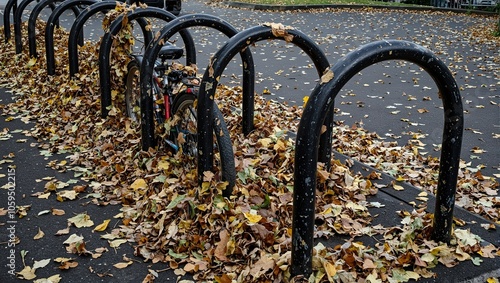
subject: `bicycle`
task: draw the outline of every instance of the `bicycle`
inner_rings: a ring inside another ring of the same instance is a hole
[[[168,147],[176,153],[180,150],[184,153],[194,157],[197,157],[197,122],[195,105],[201,80],[192,72],[176,69],[174,63],[169,64],[167,60],[176,60],[183,56],[183,49],[169,43],[161,48],[158,58],[155,63],[153,74],[152,93],[154,101],[154,116],[156,125],[166,125],[164,134],[159,137]],[[214,107],[214,129],[216,138],[214,147],[219,150],[216,160],[220,163],[222,180],[228,182],[228,186],[224,191],[224,196],[229,196],[236,181],[236,173],[233,150],[228,129],[219,107]],[[142,61],[142,55],[132,54],[132,59],[128,65],[128,72],[125,78],[126,89],[125,91],[126,113],[132,121],[140,124],[140,69]]]

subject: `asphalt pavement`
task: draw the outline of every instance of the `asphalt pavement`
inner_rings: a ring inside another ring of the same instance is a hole
[[[398,11],[361,10],[317,11],[283,11],[241,9],[233,6],[210,6],[199,0],[184,1],[182,15],[193,13],[205,13],[219,16],[241,30],[266,22],[279,22],[300,30],[312,38],[324,50],[332,65],[351,50],[375,40],[392,39],[408,40],[427,47],[441,58],[454,74],[461,91],[465,113],[465,127],[461,158],[470,163],[469,168],[481,168],[483,175],[498,177],[500,173],[500,63],[499,46],[470,40],[465,32],[468,27],[482,24],[483,19],[460,13],[416,14]],[[51,178],[67,182],[79,182],[72,172],[58,172],[45,166],[51,160],[63,160],[64,156],[43,154],[37,146],[38,142],[26,135],[34,125],[15,119],[7,123],[4,116],[0,121],[0,129],[10,128],[10,135],[1,140],[0,187],[11,182],[14,186],[14,190],[0,189],[0,206],[6,213],[0,216],[0,248],[0,282],[22,282],[10,274],[14,271],[19,272],[25,265],[33,265],[34,261],[75,256],[67,253],[62,243],[68,236],[54,236],[58,231],[67,227],[67,218],[86,211],[97,224],[119,213],[120,205],[99,206],[84,198],[70,202],[59,202],[55,199],[39,201],[31,195],[43,190],[44,183]],[[359,124],[389,140],[404,143],[416,133],[424,135],[421,140],[427,153],[438,157],[442,134],[443,110],[433,80],[420,67],[404,62],[385,62],[367,68],[348,83],[336,101],[336,119],[350,125]],[[88,250],[109,249],[98,258],[78,256],[78,267],[60,272],[54,262],[36,271],[37,278],[45,278],[60,273],[63,282],[140,282],[150,273],[158,273],[158,282],[176,282],[178,276],[163,263],[152,264],[134,256],[133,243],[127,243],[113,250],[92,228],[71,229],[70,235],[76,233],[85,237]],[[268,99],[294,104],[302,104],[303,98],[309,94],[319,79],[311,61],[299,48],[280,42],[260,42],[252,47],[257,72],[256,91],[262,93],[269,91]],[[500,277],[500,261],[496,257],[477,266],[466,263],[452,268],[438,267],[435,271],[439,277],[421,282],[485,282],[486,277]],[[196,42],[198,66],[202,69],[208,64],[208,58],[228,40],[217,31],[198,29],[192,32]],[[409,203],[419,191],[409,185],[407,190],[393,194],[379,193],[377,201],[387,204],[387,210],[410,209]],[[468,223],[468,227],[488,242],[500,245],[499,229],[489,232],[478,226],[485,221],[458,208],[456,214]],[[237,58],[228,67],[221,83],[238,84],[241,78],[241,62]],[[17,206],[31,206],[24,218],[9,218],[11,201]],[[93,39],[99,36],[100,21],[95,20],[86,27],[86,34]],[[0,88],[0,104],[7,104],[14,96],[6,90]],[[62,216],[42,213],[53,208],[62,209],[67,213]],[[377,221],[394,221],[393,214],[382,214]],[[125,269],[113,267],[117,262],[134,262]],[[45,237],[33,240],[39,229],[44,231]],[[62,23],[71,24],[71,14]],[[110,225],[119,225],[119,220],[115,218]],[[431,198],[429,209],[433,209]],[[14,197],[8,198],[11,191]]]

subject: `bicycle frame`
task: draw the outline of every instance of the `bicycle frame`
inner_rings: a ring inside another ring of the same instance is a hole
[[[172,109],[177,95],[173,93],[173,89],[177,84],[182,83],[188,87],[182,91],[188,94],[196,95],[198,85],[190,83],[186,80],[199,79],[195,77],[188,77],[181,71],[171,70],[172,65],[166,61],[173,58],[165,58],[156,59],[153,71],[152,84],[153,87],[152,92],[154,102],[154,115],[157,123],[160,124],[173,117]],[[165,139],[166,143],[177,152],[180,148],[171,140]],[[142,55],[137,55],[131,54],[132,58],[142,65]],[[177,132],[181,131],[176,126]],[[176,138],[174,135],[171,139]],[[162,104],[158,102],[162,100]]]

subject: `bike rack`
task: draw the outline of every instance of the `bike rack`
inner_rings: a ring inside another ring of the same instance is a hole
[[[210,27],[218,30],[231,38],[238,36],[239,34],[235,28],[227,22],[217,17],[205,14],[193,14],[179,17],[172,21],[162,28],[160,35],[156,40],[151,42],[145,52],[140,74],[141,90],[141,113],[142,146],[143,150],[147,150],[151,147],[155,147],[154,130],[153,107],[153,99],[149,91],[151,88],[151,80],[153,72],[154,63],[162,46],[161,41],[166,41],[177,32],[190,27],[201,26]],[[255,73],[253,59],[250,50],[240,49],[234,53],[240,52],[241,57],[243,64],[243,88],[244,98],[243,117],[248,120],[245,124],[249,133],[253,127],[254,81]]]
[[[111,92],[110,61],[109,55],[111,51],[114,36],[116,36],[121,29],[123,16],[120,16],[111,23],[109,31],[105,33],[101,41],[99,52],[99,72],[101,91],[101,112],[103,118],[107,117],[109,111],[107,106],[111,106],[112,102]],[[139,7],[126,15],[129,21],[130,21],[147,17],[152,18],[157,18],[169,22],[177,17],[165,10],[155,7],[140,8]],[[189,32],[186,30],[180,30],[180,34],[184,43],[186,51],[186,65],[196,64],[196,52],[193,39]],[[151,40],[145,42],[151,42]]]
[[[68,43],[69,68],[70,72],[70,80],[77,73],[79,72],[78,59],[78,53],[77,46],[78,36],[81,32],[86,21],[93,15],[99,12],[116,8],[116,2],[112,1],[103,1],[91,5],[84,10],[76,19],[71,28]],[[136,20],[139,24],[144,35],[145,40],[152,40],[153,36],[151,31],[149,31],[146,27],[148,23],[144,18],[140,18]]]
[[[11,36],[10,25],[10,14],[12,9],[13,11],[13,15],[17,9],[17,0],[8,0],[5,6],[4,11],[3,19],[4,21],[4,31],[5,41],[6,43],[10,40]]]
[[[4,28],[5,42],[9,42],[7,41],[10,40],[11,36],[10,25],[10,18],[11,10],[13,10],[13,17],[17,9],[17,0],[8,0],[5,6],[4,11],[3,17],[4,21]],[[14,18],[14,24],[15,22],[15,16]]]
[[[215,28],[230,37],[229,41],[212,57],[203,77],[198,96],[198,177],[200,181],[205,171],[210,171],[213,163],[213,123],[213,112],[215,92],[223,71],[236,54],[240,53],[243,63],[243,133],[248,134],[253,128],[254,92],[254,62],[249,46],[259,41],[280,39],[292,43],[301,48],[312,60],[320,77],[329,72],[335,75],[331,80],[319,83],[312,92],[302,114],[296,138],[295,162],[294,177],[291,273],[292,277],[299,275],[309,276],[312,272],[317,168],[318,160],[329,166],[331,159],[331,154],[335,98],[347,82],[365,68],[380,62],[390,60],[404,60],[420,66],[432,77],[440,93],[444,110],[444,123],[432,236],[435,241],[449,242],[451,238],[456,188],[462,140],[464,117],[459,87],[449,69],[437,56],[427,49],[414,43],[398,40],[379,41],[367,44],[349,53],[331,68],[323,51],[308,37],[300,31],[286,28],[276,31],[274,26],[257,26],[238,33],[230,24],[216,17],[204,14],[187,15],[178,18],[161,9],[149,7],[145,9],[139,8],[128,14],[129,20],[137,20],[148,44],[141,67],[141,111],[142,149],[147,150],[155,145],[152,95],[149,93],[154,64],[163,43],[176,33],[180,33],[185,43],[187,64],[195,63],[196,57],[193,39],[185,28],[200,26]],[[70,62],[70,76],[78,73],[77,37],[88,19],[97,12],[115,8],[116,3],[109,1],[97,2],[93,0],[70,0],[54,9],[45,30],[50,32],[50,41],[46,39],[47,57],[52,50],[51,66],[47,60],[48,72],[54,74],[53,45],[53,34],[54,24],[65,9],[70,8],[78,10],[77,5],[92,4],[77,17],[71,29],[68,47]],[[105,118],[111,101],[109,86],[109,58],[113,37],[121,27],[121,17],[111,23],[110,30],[104,36],[100,50],[100,75],[102,91],[102,114]],[[10,11],[13,9],[16,53],[22,52],[21,31],[21,16],[23,11],[33,0],[24,0],[17,6],[17,0],[9,0],[5,8],[4,20],[6,43],[10,38]],[[156,40],[146,28],[147,22],[143,17],[156,17],[170,22],[164,26]],[[30,17],[30,26],[41,10],[59,0],[44,0],[36,6]],[[30,42],[30,56],[36,56],[36,45],[32,50]],[[30,40],[35,28],[28,30]],[[322,131],[325,124],[326,132]]]
[[[382,61],[391,60],[405,60],[416,64],[426,70],[436,83],[442,98],[445,116],[438,185],[437,187],[432,238],[437,241],[449,242],[451,236],[452,222],[463,129],[463,111],[459,89],[451,73],[444,63],[428,50],[411,42],[395,40],[388,40],[370,43],[352,51],[331,68],[335,78],[326,83],[317,85],[309,98],[300,121],[296,141],[295,163],[301,166],[295,166],[294,179],[293,217],[292,232],[292,257],[291,272],[292,276],[303,274],[307,276],[312,273],[313,240],[314,232],[316,178],[318,157],[318,147],[331,147],[331,142],[327,144],[321,144],[320,139],[322,123],[329,113],[333,113],[333,102],[336,96],[345,84],[362,69]]]
[[[44,8],[49,5],[54,6],[54,2],[63,2],[66,0],[42,0],[37,4],[31,12],[28,23],[28,39],[29,51],[30,57],[38,57],[36,50],[36,21],[39,15]],[[77,17],[80,13],[80,10],[76,6],[72,6]],[[83,33],[80,38],[80,45],[83,45]],[[54,13],[54,8],[53,11]],[[47,24],[48,26],[48,21]]]
[[[15,46],[16,54],[22,53],[22,35],[21,26],[22,22],[21,20],[22,14],[24,10],[29,4],[36,0],[23,0],[15,10],[14,8],[14,24],[15,42]],[[6,33],[6,42],[10,38],[10,27],[5,29],[6,30],[5,35]],[[4,25],[6,24],[5,19],[9,17],[10,11],[5,11],[4,20]],[[50,3],[51,10],[54,10],[56,6],[52,3]],[[73,7],[77,10],[74,10],[75,14],[79,13],[79,10],[75,7]],[[32,24],[34,25],[37,23],[33,22],[33,23],[29,22],[28,25]],[[10,26],[10,20],[7,20],[7,22]],[[7,34],[9,34],[9,36],[7,39]]]
[[[47,70],[47,74],[51,76],[55,74],[55,65],[54,42],[54,32],[55,24],[59,19],[63,12],[70,8],[74,6],[81,5],[86,5],[88,6],[98,2],[97,0],[68,0],[70,1],[65,1],[56,7],[56,9],[52,12],[47,21],[45,33],[45,46],[46,52]],[[83,44],[83,29],[80,35],[79,33],[79,43],[81,47]]]
[[[203,77],[199,92],[197,113],[198,121],[198,152],[204,152],[198,156],[198,176],[200,183],[203,176],[203,172],[211,170],[211,164],[213,164],[213,125],[205,121],[211,121],[212,117],[213,100],[218,82],[218,79],[230,61],[238,52],[259,41],[274,39],[286,40],[294,44],[303,50],[312,60],[320,77],[327,71],[330,66],[328,60],[323,52],[316,43],[300,31],[292,29],[280,30],[286,31],[285,36],[282,34],[275,35],[273,28],[265,26],[258,26],[246,30],[239,33],[230,39],[212,58]],[[142,89],[143,96],[145,93],[146,89]]]

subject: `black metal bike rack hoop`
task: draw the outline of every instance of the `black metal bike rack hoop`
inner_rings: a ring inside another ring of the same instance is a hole
[[[274,31],[272,27],[266,26],[257,26],[246,30],[239,33],[228,41],[212,58],[210,64],[204,74],[200,88],[198,100],[198,152],[203,153],[198,155],[198,175],[200,179],[203,175],[203,172],[211,170],[211,165],[213,162],[213,148],[212,144],[213,138],[213,125],[205,121],[212,121],[213,100],[218,82],[218,79],[230,61],[238,52],[259,41],[276,39],[285,40],[296,45],[304,51],[312,60],[320,77],[328,70],[329,66],[328,60],[323,52],[316,43],[300,31],[292,29],[287,29],[284,37],[283,30],[279,32]],[[245,109],[245,105],[243,105],[243,111],[251,109]]]
[[[14,24],[15,42],[15,46],[16,54],[22,53],[22,35],[21,26],[22,24],[21,17],[24,10],[29,4],[36,0],[23,0],[15,10],[14,8]],[[33,32],[31,34],[33,42],[35,39],[34,29],[36,24],[36,18],[43,8],[49,5],[53,11],[55,9],[54,0],[49,0],[47,4],[40,8],[40,3],[35,7],[34,12],[36,13],[36,17],[32,18],[30,12],[30,18],[28,24],[28,29],[32,28]],[[4,24],[6,24],[6,18],[9,25],[10,25],[10,21],[8,18],[10,12],[6,9],[5,13],[8,17],[4,17]],[[5,34],[7,42],[10,37],[10,26],[6,30]],[[75,14],[79,13],[78,7],[74,7]],[[30,56],[34,56],[31,51],[30,49]],[[46,2],[45,0],[41,2]],[[61,1],[63,0],[56,0]]]
[[[11,37],[10,22],[10,18],[11,10],[12,10],[14,15],[17,8],[17,0],[8,0],[5,6],[4,11],[3,19],[4,21],[4,30],[5,42],[9,41]]]
[[[110,59],[109,55],[112,47],[113,39],[121,29],[123,16],[120,16],[111,23],[109,31],[105,33],[101,41],[99,52],[99,68],[101,92],[101,112],[103,118],[107,117],[109,111],[108,108],[112,103],[111,92],[110,63]],[[151,18],[157,18],[169,22],[177,17],[165,10],[155,7],[140,8],[139,7],[126,15],[129,21],[137,19],[138,20],[146,17]],[[196,64],[196,54],[195,45],[192,37],[187,30],[181,30],[179,33],[181,36],[185,46],[186,54],[186,65]],[[145,42],[149,43],[152,39]]]
[[[463,111],[459,89],[451,73],[444,63],[430,51],[416,44],[404,41],[394,40],[373,42],[351,52],[331,68],[334,78],[327,83],[318,85],[313,91],[306,105],[300,122],[296,140],[293,210],[292,243],[292,259],[291,272],[292,276],[300,274],[308,275],[312,273],[312,261],[315,209],[315,196],[318,155],[318,147],[331,147],[331,144],[320,144],[321,127],[328,114],[333,112],[333,102],[336,96],[345,84],[362,69],[379,62],[389,60],[405,60],[416,64],[426,70],[436,83],[441,96],[444,108],[444,126],[438,185],[436,193],[436,208],[434,214],[433,232],[432,236],[434,240],[439,241],[449,242],[451,235],[453,213],[461,147],[463,127]]]
[[[31,2],[36,1],[34,0],[23,0],[17,7],[17,8],[14,12],[14,30],[15,46],[16,54],[18,54],[22,52],[22,44],[21,23],[22,25],[21,17],[24,10]]]
[[[56,25],[55,23],[58,22],[59,18],[62,14],[65,11],[69,8],[72,8],[77,6],[84,5],[88,6],[98,2],[97,0],[68,0],[70,1],[65,1],[57,6],[54,10],[49,17],[47,21],[45,33],[45,46],[46,52],[47,70],[47,74],[51,76],[55,74],[55,65],[54,42],[54,29]],[[83,30],[79,35],[79,42],[80,46],[83,45]],[[78,17],[79,13],[74,16]]]
[[[141,112],[142,146],[145,151],[155,146],[154,131],[153,108],[153,99],[150,93],[154,63],[162,46],[161,42],[164,42],[176,33],[181,31],[190,27],[202,26],[216,29],[223,33],[229,37],[233,38],[239,35],[236,29],[227,22],[217,17],[205,14],[193,14],[179,17],[164,26],[160,32],[160,36],[155,40],[151,42],[145,52],[140,74],[141,90]],[[253,58],[250,50],[239,49],[234,53],[240,53],[243,64],[243,102],[244,106],[243,113],[243,118],[248,119],[251,123],[244,123],[249,133],[253,125],[253,107],[255,75]],[[211,123],[208,123],[212,127]]]
[[[71,28],[68,43],[69,71],[70,69],[70,79],[77,73],[79,72],[77,42],[86,21],[93,15],[99,12],[102,12],[106,10],[115,9],[117,2],[113,1],[103,1],[91,5],[82,11],[80,15],[76,19]],[[148,24],[146,20],[142,18],[136,19],[140,26],[146,41],[152,40],[153,36],[151,31],[147,27]]]
[[[38,57],[36,50],[36,21],[39,15],[45,7],[50,6],[54,12],[58,8],[53,4],[56,2],[65,2],[65,0],[42,0],[37,4],[31,12],[28,23],[28,41],[29,51],[30,57]],[[71,7],[76,16],[80,15],[80,11],[76,5],[72,5]],[[83,33],[80,38],[79,44],[83,46]],[[47,22],[47,26],[50,24]],[[52,43],[53,45],[53,40]]]

